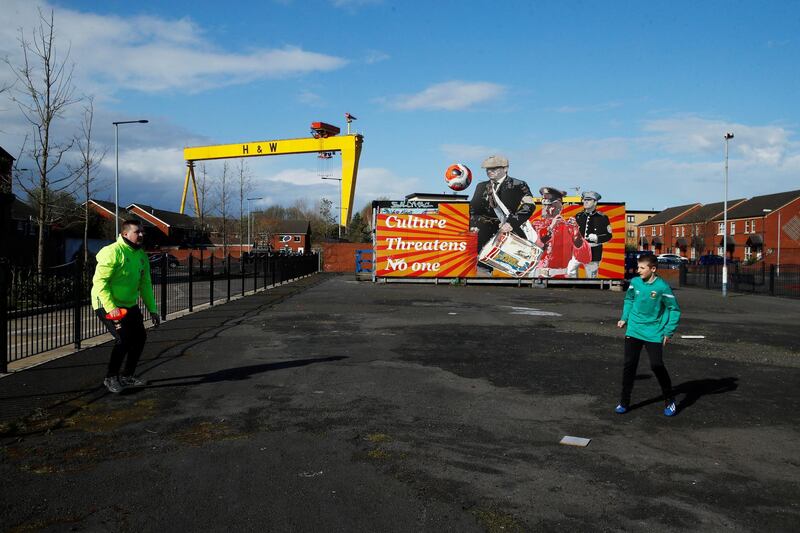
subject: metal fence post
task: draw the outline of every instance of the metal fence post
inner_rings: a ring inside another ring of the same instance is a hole
[[[214,253],[212,252],[209,259],[210,278],[209,279],[209,307],[213,306],[214,300]]]
[[[240,275],[241,285],[241,295],[244,296],[245,294],[245,281],[246,277],[245,272],[245,263],[243,259],[243,256],[240,251],[239,264]]]
[[[79,257],[75,262],[73,266],[73,339],[74,348],[77,350],[81,348],[81,310],[83,271],[83,264]]]
[[[254,295],[257,291],[258,275],[258,258],[254,256],[253,259],[253,291]]]
[[[189,287],[188,302],[188,308],[189,312],[193,312],[193,256],[190,250],[188,258],[188,283]]]
[[[771,263],[769,273],[769,294],[772,296],[776,295],[775,294],[775,265]]]
[[[274,288],[276,281],[276,258],[274,257],[270,257],[270,268],[271,272],[272,284],[271,284]]]
[[[263,282],[263,286],[266,291],[267,285],[267,278],[268,260],[268,256],[264,254],[264,259]]]
[[[168,257],[166,253],[162,255],[160,264],[161,290],[161,319],[165,321],[166,319],[168,310],[167,305],[167,287],[168,265]]]
[[[8,302],[9,286],[11,282],[11,278],[8,272],[8,264],[4,261],[0,260],[0,373],[8,373]]]
[[[230,302],[231,296],[231,282],[230,269],[231,257],[229,253],[226,258],[226,267],[227,289],[227,302]]]

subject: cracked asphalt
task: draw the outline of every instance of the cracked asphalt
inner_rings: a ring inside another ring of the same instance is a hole
[[[622,332],[615,328],[624,295],[595,289],[362,283],[348,276],[317,275],[171,321],[151,333],[139,370],[148,387],[114,396],[100,387],[110,347],[100,346],[0,379],[0,529],[7,531],[687,531],[795,531],[800,520],[800,431],[798,427],[800,368],[800,301],[690,289],[675,291],[684,313],[677,335],[703,335],[705,339],[677,339],[666,350],[665,361],[678,392],[679,416],[663,418],[658,387],[643,357],[634,391],[634,408],[624,416],[614,414],[622,371]],[[565,434],[593,439],[586,449],[559,445]]]

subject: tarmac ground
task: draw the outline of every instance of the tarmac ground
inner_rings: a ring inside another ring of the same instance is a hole
[[[101,345],[0,379],[0,530],[7,531],[602,531],[796,531],[800,520],[800,393],[800,301],[693,289],[675,291],[684,314],[674,342],[666,346],[665,361],[678,395],[679,415],[665,419],[658,387],[643,353],[629,414],[615,415],[622,370],[623,332],[616,328],[624,295],[595,289],[364,283],[347,276],[319,274],[170,321],[151,331],[139,369],[148,386],[113,396],[101,385],[110,348]],[[558,444],[566,435],[592,439],[586,448]]]

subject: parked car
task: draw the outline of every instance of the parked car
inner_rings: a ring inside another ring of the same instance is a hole
[[[668,257],[663,257],[659,256],[657,260],[657,264],[659,269],[679,269],[683,263],[682,258]],[[670,254],[664,254],[667,255],[672,255]]]
[[[664,259],[675,259],[679,260],[684,263],[689,263],[689,259],[685,257],[681,256],[677,254],[672,254],[666,253],[668,254],[661,254],[657,256],[658,261],[659,260]]]
[[[698,261],[698,265],[723,265],[723,257],[718,255],[707,254],[700,257]]]
[[[162,252],[154,252],[152,253],[148,253],[151,265],[158,264],[163,256],[166,255],[167,257],[167,263],[170,268],[175,268],[180,265],[180,261],[173,255],[168,253]]]

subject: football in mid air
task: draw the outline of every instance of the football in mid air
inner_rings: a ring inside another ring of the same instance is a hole
[[[472,176],[471,170],[465,164],[453,164],[446,169],[445,178],[448,187],[455,191],[461,191],[466,189],[471,184]]]

